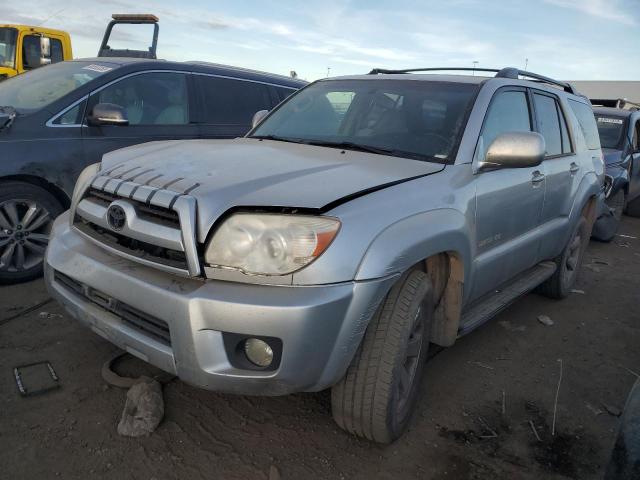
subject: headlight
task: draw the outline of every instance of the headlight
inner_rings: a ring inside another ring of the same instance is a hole
[[[340,227],[340,223],[336,218],[318,216],[238,213],[230,217],[218,228],[206,249],[205,260],[207,264],[215,267],[236,269],[248,274],[267,275],[285,275],[300,269],[309,264],[323,253],[334,239]]]

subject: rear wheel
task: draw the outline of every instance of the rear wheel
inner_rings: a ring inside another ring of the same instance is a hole
[[[419,387],[428,350],[432,315],[432,287],[427,274],[419,270],[412,270],[403,276],[391,290],[369,324],[361,345],[343,379],[332,388],[332,411],[334,419],[341,428],[356,435],[381,443],[390,443],[402,434],[410,420],[419,391]]]
[[[48,243],[49,235],[53,221],[64,209],[55,197],[42,188],[24,182],[5,182],[0,185],[0,284],[14,283],[31,280],[41,275],[45,250]]]
[[[555,273],[547,280],[538,287],[537,291],[542,294],[551,298],[560,299],[567,297],[576,282],[578,274],[590,236],[590,231],[586,217],[581,217],[577,223],[567,244],[560,256],[555,259],[557,266]]]

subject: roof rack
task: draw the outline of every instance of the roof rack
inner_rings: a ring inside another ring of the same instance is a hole
[[[517,79],[523,77],[560,87],[565,91],[572,94],[579,95],[576,89],[569,83],[555,80],[551,78],[530,72],[511,67],[500,69],[464,67],[434,67],[430,68],[402,69],[398,70],[377,68],[370,71],[369,75],[386,74],[400,74],[420,72],[443,71],[491,72],[496,73],[495,78],[502,78]]]

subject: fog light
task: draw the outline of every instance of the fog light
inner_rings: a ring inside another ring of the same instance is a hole
[[[268,367],[273,362],[273,351],[269,344],[257,338],[250,338],[245,341],[244,348],[245,353],[248,359],[254,364],[261,367]]]

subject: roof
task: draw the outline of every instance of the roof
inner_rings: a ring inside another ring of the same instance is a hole
[[[109,63],[122,66],[133,65],[144,65],[150,68],[178,70],[187,70],[195,72],[246,78],[291,87],[296,89],[305,86],[308,82],[298,79],[294,79],[286,76],[231,66],[211,63],[194,61],[186,62],[180,62],[157,59],[126,57],[93,57],[89,58],[74,59],[73,61],[84,62]]]
[[[594,105],[593,109],[594,113],[596,113],[614,116],[622,117],[626,117],[630,116],[633,112],[632,110],[627,110],[618,108],[608,107],[595,107]]]
[[[51,33],[60,35],[69,36],[68,32],[61,30],[49,28],[45,26],[34,26],[18,24],[0,24],[0,28],[14,28],[20,30],[32,30]]]
[[[488,79],[493,77],[486,76],[456,75],[428,74],[410,74],[405,74],[357,75],[334,77],[322,80],[378,80],[408,80],[431,81],[449,82],[462,83],[479,84]]]

